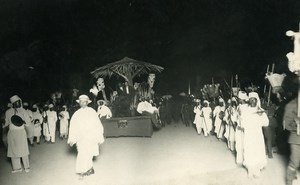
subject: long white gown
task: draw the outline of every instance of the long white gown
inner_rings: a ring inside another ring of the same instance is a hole
[[[104,141],[103,131],[104,132],[102,124],[95,110],[89,107],[85,108],[81,108],[74,113],[71,119],[70,123],[68,143],[76,144],[78,153],[76,163],[76,173],[85,173],[93,167],[93,156],[99,156],[99,144],[102,144]]]
[[[267,162],[264,139],[262,129],[263,126],[268,126],[269,122],[267,115],[263,112],[264,113],[258,113],[258,107],[252,108],[249,107],[245,113],[244,118],[243,116],[244,122],[243,120],[244,136],[244,161],[243,163],[248,169],[251,168],[257,171],[262,169],[266,166]]]

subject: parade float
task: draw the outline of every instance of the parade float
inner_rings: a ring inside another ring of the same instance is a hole
[[[105,137],[135,136],[151,137],[153,132],[153,125],[150,116],[137,116],[136,109],[139,102],[142,99],[154,100],[155,94],[153,87],[155,82],[156,74],[161,72],[164,68],[153,64],[125,57],[125,58],[98,68],[91,72],[93,76],[97,81],[90,90],[94,97],[94,102],[97,102],[97,100],[102,99],[106,101],[108,106],[110,107],[113,113],[113,118],[101,120],[104,127],[104,133]],[[105,89],[105,78],[109,78],[113,76],[123,79],[124,83],[120,83],[117,87],[118,88],[109,94]],[[140,77],[143,75],[148,75],[148,78],[146,82],[138,83],[133,81],[136,77]]]

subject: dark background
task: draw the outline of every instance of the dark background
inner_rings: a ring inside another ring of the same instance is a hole
[[[90,89],[93,79],[90,72],[99,67],[127,56],[136,59],[164,66],[165,70],[157,76],[156,91],[162,93],[175,93],[187,91],[188,81],[191,81],[192,91],[197,84],[203,84],[211,82],[212,76],[216,82],[224,83],[223,77],[229,82],[232,75],[239,74],[243,86],[250,82],[261,85],[268,64],[276,63],[275,72],[282,72],[287,71],[287,61],[286,54],[293,50],[293,42],[289,37],[285,36],[285,32],[290,29],[295,31],[299,30],[300,12],[300,0],[263,0],[257,1],[247,0],[153,0],[8,0],[0,0],[0,9],[0,100],[7,101],[10,96],[17,93],[25,99],[44,99],[49,97],[50,92],[60,89],[64,91],[75,87],[84,91]],[[106,79],[107,86],[113,86],[110,79]]]

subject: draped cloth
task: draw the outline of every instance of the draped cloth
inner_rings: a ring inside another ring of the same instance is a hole
[[[104,139],[103,132],[104,132],[102,124],[95,110],[89,107],[81,108],[75,112],[71,119],[70,124],[68,143],[72,143],[76,144],[78,153],[76,161],[76,173],[84,173],[91,169],[93,164],[93,157],[99,155],[99,145],[103,143]]]
[[[263,169],[266,166],[267,162],[266,156],[264,139],[262,131],[262,127],[264,126],[268,126],[269,122],[267,115],[264,113],[258,113],[258,107],[252,108],[249,107],[245,113],[244,117],[243,118],[244,137],[244,160],[243,164],[248,168],[257,168],[255,169],[259,170]]]
[[[29,152],[27,140],[27,134],[25,129],[30,123],[30,118],[26,110],[21,107],[21,108],[7,110],[5,116],[5,126],[9,126],[9,129],[7,137],[8,146],[7,157],[23,157],[29,155]],[[20,117],[25,123],[25,125],[19,126],[21,127],[16,126],[11,122],[11,118],[14,114]]]

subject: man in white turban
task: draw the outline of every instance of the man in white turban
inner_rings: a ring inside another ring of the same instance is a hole
[[[46,117],[47,119],[47,123],[45,123],[49,125],[44,126],[46,129],[47,130],[48,128],[48,134],[45,135],[45,138],[47,142],[51,142],[53,144],[55,143],[55,139],[56,125],[57,119],[58,121],[57,113],[58,112],[54,111],[54,106],[55,105],[51,104],[48,106],[49,110],[48,110],[43,113],[43,117]],[[44,134],[47,133],[47,131],[45,131]]]
[[[71,119],[70,124],[68,143],[71,147],[76,143],[78,153],[76,163],[76,171],[80,176],[81,180],[84,176],[88,176],[95,173],[93,167],[93,157],[99,155],[99,145],[103,143],[104,141],[103,131],[103,127],[101,122],[96,111],[92,108],[87,106],[91,102],[88,96],[82,94],[77,101],[80,105],[81,108],[74,113]]]
[[[251,177],[259,177],[262,169],[267,165],[267,161],[265,148],[264,137],[262,131],[262,126],[268,126],[269,120],[266,114],[263,109],[259,106],[260,104],[260,100],[258,94],[252,91],[249,95],[249,107],[245,113],[243,117],[243,123],[242,127],[244,128],[244,160],[243,164],[248,170],[248,175],[251,179]]]
[[[29,151],[28,147],[27,136],[25,128],[26,125],[27,127],[30,123],[30,119],[28,114],[26,110],[22,107],[22,101],[20,97],[16,95],[15,95],[10,98],[10,102],[12,103],[13,108],[8,110],[5,115],[5,126],[3,127],[9,127],[9,129],[7,137],[8,144],[7,157],[10,157],[11,159],[13,169],[12,173],[15,173],[22,172],[22,170],[21,158],[25,169],[25,173],[30,171],[29,160]]]
[[[238,115],[237,116],[237,124],[235,134],[235,139],[236,157],[236,162],[238,166],[242,166],[244,158],[243,159],[244,153],[244,148],[243,144],[244,140],[244,134],[242,124],[243,126],[243,117],[245,112],[248,108],[248,102],[247,104],[248,99],[248,95],[244,91],[240,91],[238,94],[239,104],[237,108]]]

